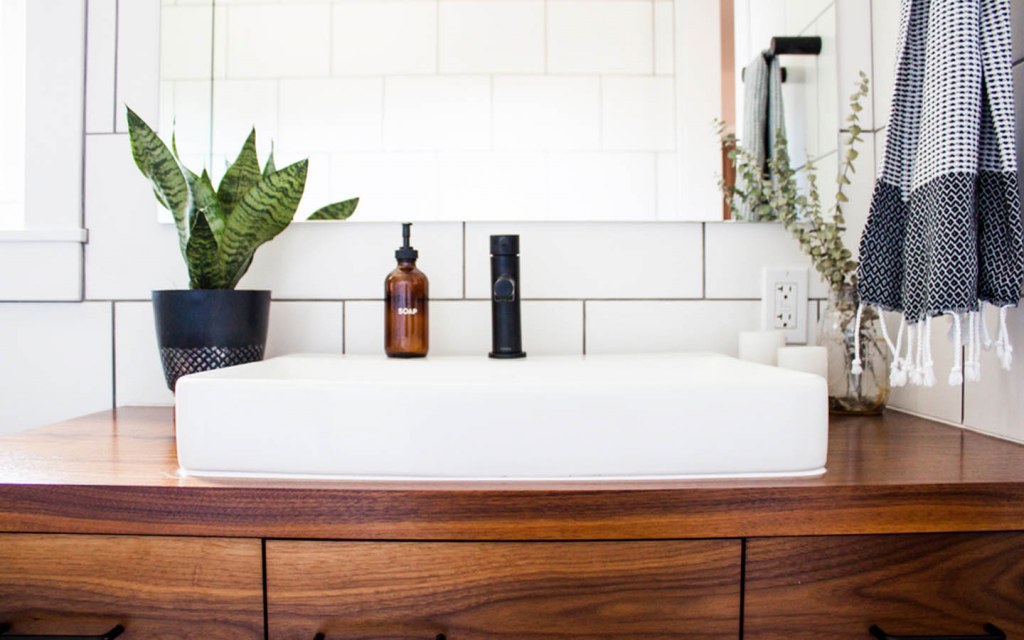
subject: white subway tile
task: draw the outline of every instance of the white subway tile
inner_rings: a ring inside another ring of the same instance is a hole
[[[541,0],[440,0],[439,27],[439,57],[441,73],[545,73],[545,3]]]
[[[85,225],[90,231],[85,253],[85,280],[87,297],[95,299],[148,299],[152,289],[182,288],[187,285],[187,276],[180,252],[174,225],[157,223],[155,198],[148,182],[133,163],[128,134],[86,136],[85,179]]]
[[[173,80],[188,79],[197,80],[210,78],[212,71],[211,65],[213,40],[211,36],[213,25],[214,10],[212,4],[205,6],[162,6],[160,18],[160,80]]]
[[[343,304],[339,302],[301,301],[274,301],[271,306],[266,353],[267,358],[296,353],[341,353],[343,349]]]
[[[1024,443],[1024,395],[1019,392],[1024,382],[1024,369],[1018,356],[1011,371],[1003,371],[994,350],[981,352],[981,380],[977,382],[967,382],[964,391],[964,426],[1001,437]],[[1024,341],[1024,314],[1018,309],[1012,309],[1007,312],[1009,337],[1018,354]],[[998,312],[986,304],[985,321],[992,337],[998,336]],[[950,411],[956,407],[947,407],[947,415]],[[948,344],[942,347],[948,349]]]
[[[720,223],[705,225],[705,295],[709,298],[723,299],[734,298],[761,299],[762,294],[763,268],[809,268],[809,298],[825,298],[829,295],[827,286],[817,278],[809,258],[800,251],[799,243],[779,223]]]
[[[439,212],[445,219],[468,220],[513,220],[527,218],[546,219],[546,193],[547,163],[544,153],[510,152],[470,152],[466,153],[441,153],[438,158],[439,182]]]
[[[486,357],[491,348],[490,302],[482,300],[431,300],[430,305],[429,356],[449,355]],[[578,354],[582,352],[583,315],[581,301],[524,301],[522,305],[523,345],[529,356]],[[384,354],[383,334],[384,312],[383,302],[346,302],[346,354]]]
[[[657,154],[656,162],[657,180],[657,220],[662,221],[668,221],[679,220],[680,175],[679,160],[675,152]]]
[[[491,83],[488,77],[461,77],[405,78],[386,78],[385,83],[384,132],[385,147],[390,150],[483,150],[491,147]]]
[[[382,299],[377,301],[345,301],[345,354],[385,356],[384,347],[384,304]]]
[[[160,14],[161,8],[159,0],[139,0],[118,3],[116,87],[115,105],[117,109],[116,131],[121,132],[127,131],[125,104],[129,106],[148,123],[159,122],[160,45],[158,37],[153,37],[160,32]]]
[[[17,277],[0,277],[0,301],[79,301],[82,296],[82,263],[83,245],[77,242],[0,242],[0,274],[17,274]]]
[[[844,192],[850,200],[843,204],[843,212],[846,225],[846,230],[842,237],[845,245],[851,252],[855,260],[859,255],[859,244],[869,213],[875,182],[875,156],[876,140],[883,134],[862,133],[863,142],[857,144],[858,157],[854,162],[855,173],[849,176],[852,184],[846,186]],[[830,191],[836,186],[828,182],[828,174],[822,173],[821,187],[828,185]],[[845,147],[839,147],[839,154],[845,154]],[[845,133],[840,136],[845,141],[849,136]],[[833,200],[830,193],[828,201],[830,207]]]
[[[889,406],[916,414],[954,424],[961,424],[962,400],[963,390],[961,385],[949,386],[948,377],[953,360],[953,347],[947,338],[951,317],[933,319],[931,343],[936,381],[934,387],[910,386],[898,387],[891,390]],[[898,329],[899,319],[898,314],[886,313],[890,335],[895,336]],[[978,383],[967,383],[968,387],[978,386]],[[992,359],[993,354],[985,353]]]
[[[894,88],[897,43],[900,21],[900,3],[889,0],[871,0],[872,41],[872,87],[874,118],[874,126],[878,128],[883,126],[888,122],[892,95]]]
[[[280,85],[280,106],[279,141],[281,148],[303,153],[357,150],[376,150],[381,148],[383,81],[380,77],[361,79],[317,79],[281,80]]]
[[[675,116],[674,81],[669,78],[627,78],[602,78],[602,139],[604,149],[638,151],[646,150],[659,151],[673,150],[675,146]]]
[[[227,72],[227,77],[235,79],[289,77],[321,77],[329,75],[330,59],[330,20],[331,6],[327,4],[297,4],[290,6],[262,5],[246,5],[232,6],[228,14]]]
[[[115,82],[117,23],[117,0],[90,0],[87,9],[86,89],[85,93],[86,133],[109,133],[114,131],[115,107]]]
[[[295,215],[294,220],[302,221],[321,208],[336,201],[330,198],[331,162],[331,155],[325,153],[301,154],[290,155],[281,154],[282,162],[294,162],[303,159],[308,160],[306,181],[301,201]]]
[[[397,75],[434,74],[437,69],[437,3],[433,1],[413,0],[356,0],[333,3],[333,29],[332,50],[334,75]]]
[[[656,158],[654,153],[554,153],[549,156],[548,201],[549,220],[605,220],[612,221],[649,220],[656,214]]]
[[[373,224],[323,221],[295,223],[278,237],[258,250],[250,270],[240,283],[240,288],[272,290],[275,299],[327,299],[382,298],[384,277],[395,267],[394,252],[401,244],[401,228],[399,224]],[[418,223],[412,228],[412,245],[420,251],[419,265],[429,278],[431,295],[438,298],[462,296],[462,229],[459,223]]]
[[[847,97],[855,90],[852,83],[847,86],[839,87],[837,75],[840,64],[838,58],[836,24],[837,13],[834,6],[830,6],[814,23],[812,32],[823,40],[821,54],[813,58],[817,68],[815,88],[817,95],[816,121],[817,125],[817,146],[819,153],[828,152],[830,145],[825,142],[834,139],[835,132],[845,125],[845,118],[849,111]],[[841,92],[843,99],[842,103],[838,100]]]
[[[169,405],[174,404],[174,396],[168,388],[164,375],[157,340],[152,304],[149,300],[140,302],[119,302],[115,304],[115,333],[116,401],[118,406]]]
[[[158,134],[170,145],[172,133],[176,134],[177,147],[182,158],[195,157],[204,158],[203,165],[207,164],[210,151],[211,116],[210,107],[210,82],[199,80],[176,80],[169,83],[173,85],[172,98],[168,101],[161,95],[161,108]],[[192,170],[200,169],[200,165],[189,165]],[[236,143],[240,149],[243,138]]]
[[[0,304],[0,346],[3,356],[0,360],[0,386],[4,391],[4,401],[0,403],[0,433],[8,433],[110,408],[112,403],[111,332],[110,303],[55,303],[34,304]]]
[[[697,298],[701,296],[701,229],[700,224],[637,223],[466,223],[466,297],[490,299],[489,235],[519,234],[521,238],[521,257],[522,291],[524,299],[579,298]]]
[[[656,75],[669,76],[674,75],[674,50],[675,38],[674,9],[672,0],[655,0],[654,5],[654,71]]]
[[[269,155],[272,142],[279,141],[278,120],[278,83],[273,80],[220,80],[215,83],[215,100],[213,106],[213,153],[226,155],[233,161],[237,156],[251,129],[255,127],[257,134],[257,149],[260,159],[264,161]]]
[[[864,72],[870,81],[873,73],[872,62],[872,33],[871,12],[863,0],[835,0],[835,24],[843,27],[836,31],[836,55],[838,62],[837,80],[840,115],[840,125],[846,126],[845,118],[848,113],[848,97],[854,93],[860,72]],[[865,129],[872,129],[875,125],[874,101],[873,96],[876,88],[871,80],[869,98],[863,102],[860,114],[860,126]]]
[[[651,2],[615,2],[604,0],[548,2],[547,42],[548,46],[548,73],[652,74],[654,70],[653,6]]]
[[[1011,28],[1013,43],[1013,51],[1012,56],[1014,61],[1017,62],[1024,58],[1024,3],[1019,0],[1012,0],[1011,5]]]
[[[833,0],[785,0],[783,5],[787,34],[804,35],[813,29],[812,24],[820,14],[833,4]]]
[[[438,200],[438,164],[434,153],[392,153],[363,153],[333,154],[331,162],[330,195],[333,202],[355,197],[360,197],[359,208],[355,214],[358,221],[429,221],[439,219]]]
[[[690,351],[715,352],[736,356],[738,336],[739,331],[757,329],[759,325],[759,306],[757,302],[737,301],[587,301],[586,306],[586,350],[588,354]]]
[[[600,80],[596,77],[568,77],[535,76],[531,77],[498,77],[494,79],[494,144],[496,149],[581,151],[600,149]]]

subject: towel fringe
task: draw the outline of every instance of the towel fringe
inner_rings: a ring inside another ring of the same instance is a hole
[[[995,345],[997,356],[1003,369],[1007,371],[1011,370],[1013,348],[1010,342],[1006,317],[1008,306],[1004,306],[999,308],[999,325],[998,336]]]
[[[921,378],[921,385],[927,387],[933,387],[936,381],[934,370],[934,365],[932,357],[931,337],[932,317],[928,315],[924,322],[924,339],[920,341],[919,348],[923,351],[921,369],[922,369]]]
[[[863,371],[861,356],[860,341],[860,333],[864,304],[860,303],[857,308],[854,331],[854,348],[855,352],[851,367],[851,373],[854,375],[860,375]]]
[[[992,340],[985,320],[984,307],[984,303],[979,303],[979,320],[981,328],[982,344],[982,348],[987,351],[992,349],[994,345],[993,340]]]
[[[979,381],[981,376],[980,365],[980,326],[979,322],[980,318],[978,312],[968,312],[968,335],[967,350],[965,366],[965,376],[967,381],[972,382]]]
[[[951,332],[954,339],[953,355],[954,359],[949,375],[948,380],[949,385],[954,386],[958,386],[964,383],[962,359],[962,323],[959,313],[954,312],[950,314],[952,318],[951,328]]]

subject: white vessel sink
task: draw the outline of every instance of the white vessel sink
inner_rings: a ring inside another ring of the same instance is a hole
[[[178,459],[183,474],[209,476],[313,477],[376,479],[523,479],[528,480],[708,477],[797,476],[824,473],[827,448],[827,392],[824,378],[752,363],[716,354],[684,354],[530,357],[520,360],[491,360],[485,357],[432,357],[409,361],[372,356],[295,355],[183,377],[177,384],[176,410]]]

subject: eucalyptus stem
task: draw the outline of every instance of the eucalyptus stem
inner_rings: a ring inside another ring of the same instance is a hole
[[[854,93],[850,97],[850,110],[839,170],[836,178],[837,186],[834,204],[824,214],[817,179],[817,169],[811,160],[794,170],[791,165],[787,141],[781,131],[777,132],[774,153],[766,171],[752,154],[741,146],[734,135],[720,121],[718,131],[723,148],[729,149],[728,156],[737,176],[736,184],[728,184],[723,180],[718,181],[724,197],[734,212],[744,213],[758,221],[779,220],[800,244],[802,251],[810,257],[815,268],[835,292],[855,284],[857,263],[843,243],[842,235],[845,231],[844,205],[849,202],[845,189],[851,182],[858,156],[857,144],[863,142],[860,120],[862,102],[869,93],[869,80],[861,71]],[[806,193],[799,190],[797,180],[802,174],[807,182]]]

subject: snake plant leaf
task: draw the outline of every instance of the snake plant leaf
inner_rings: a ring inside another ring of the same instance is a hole
[[[194,217],[204,216],[214,238],[219,245],[225,226],[225,217],[218,198],[218,194],[214,189],[210,176],[204,168],[203,174],[189,183],[193,193],[193,209],[190,213],[190,224],[194,224]]]
[[[174,155],[147,124],[131,109],[127,107],[127,118],[133,158],[140,171],[149,179],[160,203],[172,213],[178,233],[181,250],[185,253],[189,233],[188,226],[188,213],[191,197],[186,179]]]
[[[224,218],[230,217],[231,213],[242,196],[260,181],[261,176],[256,147],[256,133],[254,127],[246,140],[235,162],[228,167],[217,189],[217,195]]]
[[[355,211],[359,202],[359,198],[353,198],[351,199],[326,205],[309,216],[307,220],[347,220]]]
[[[257,248],[283,231],[291,223],[303,193],[308,166],[308,160],[302,160],[270,174],[249,190],[238,203],[226,223],[220,245],[225,275],[229,282],[237,283],[245,272]]]
[[[271,144],[271,148],[262,176],[266,177],[275,172],[276,168],[274,158],[274,154],[273,141]]]
[[[190,288],[195,289],[209,289],[226,288],[223,273],[223,267],[217,249],[217,244],[207,218],[202,212],[197,212],[192,219],[190,233],[185,254],[189,272]]]

